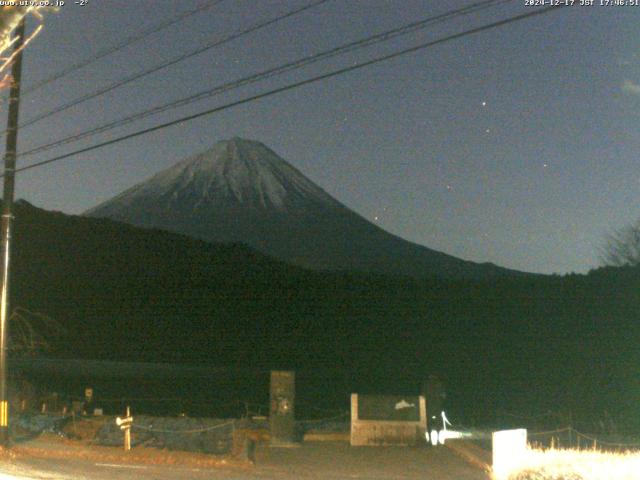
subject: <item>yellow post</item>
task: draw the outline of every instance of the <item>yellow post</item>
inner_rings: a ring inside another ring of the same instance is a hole
[[[125,428],[124,433],[124,450],[126,451],[130,451],[131,447],[131,426],[130,424]],[[130,408],[131,407],[127,406],[126,413],[126,417],[129,418],[130,416]]]

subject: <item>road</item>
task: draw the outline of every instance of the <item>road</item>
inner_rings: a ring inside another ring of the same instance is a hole
[[[113,464],[74,459],[30,459],[17,461],[0,466],[0,480],[122,480],[126,479],[181,480],[201,480],[234,479],[241,480],[261,477],[252,477],[239,470],[225,469],[194,468],[185,466]]]
[[[445,447],[430,448],[374,447],[350,447],[346,442],[307,442],[295,448],[273,448],[263,445],[258,448],[255,466],[240,462],[210,466],[159,464],[101,460],[70,457],[40,457],[21,454],[12,459],[5,458],[0,465],[0,480],[26,479],[41,480],[110,480],[138,479],[145,480],[217,480],[221,479],[236,480],[354,480],[489,480],[489,475],[470,465]]]

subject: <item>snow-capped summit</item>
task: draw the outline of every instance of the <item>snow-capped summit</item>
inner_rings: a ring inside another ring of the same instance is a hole
[[[475,277],[509,272],[492,265],[472,263],[408,242],[381,229],[341,204],[262,143],[235,137],[216,144],[209,150],[186,159],[85,213],[89,216],[109,218],[139,226],[165,229],[210,241],[244,243],[287,262],[315,269],[338,270],[355,270],[423,276],[433,275]]]
[[[89,211],[88,215],[118,211],[125,206],[131,206],[140,201],[147,203],[150,199],[168,208],[190,209],[217,208],[231,204],[242,205],[248,208],[255,208],[283,210],[306,201],[335,206],[339,205],[334,199],[262,143],[237,137],[217,143],[212,149],[186,159],[159,173],[147,181],[133,187],[112,200]]]

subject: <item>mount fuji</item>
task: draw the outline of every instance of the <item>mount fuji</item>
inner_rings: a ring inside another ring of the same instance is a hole
[[[417,277],[438,276],[452,278],[481,278],[522,273],[501,268],[489,263],[480,264],[464,260],[406,241],[379,228],[332,197],[262,143],[236,138],[219,142],[209,150],[184,160],[88,211],[83,215],[110,219],[144,227],[163,229],[213,242],[244,243],[262,252],[292,264],[318,270],[350,270],[375,273],[408,275]]]

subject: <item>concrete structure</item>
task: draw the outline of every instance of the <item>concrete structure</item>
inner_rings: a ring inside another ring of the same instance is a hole
[[[294,444],[295,440],[295,373],[291,371],[271,371],[270,394],[270,413],[269,417],[270,433],[270,441],[272,446],[290,446]]]
[[[425,396],[405,396],[367,395],[351,394],[351,433],[350,442],[352,446],[403,445],[417,445],[425,442],[425,437],[427,422],[426,405]]]

